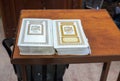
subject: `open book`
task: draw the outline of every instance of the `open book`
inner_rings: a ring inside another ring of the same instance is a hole
[[[56,54],[61,55],[85,55],[90,54],[90,47],[88,41],[88,40],[85,35],[82,27],[81,22],[79,19],[59,19],[55,20],[47,19],[27,18],[24,18],[22,21],[22,23],[19,37],[18,44],[20,50],[20,54],[23,55],[52,55]],[[55,49],[56,51],[58,53],[55,53]]]

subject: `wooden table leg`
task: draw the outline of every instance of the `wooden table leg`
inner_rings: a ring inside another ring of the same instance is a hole
[[[100,81],[106,81],[107,79],[108,74],[110,67],[111,62],[105,62],[103,65],[103,67],[101,75]]]
[[[22,73],[22,81],[27,81],[26,68],[26,66],[25,65],[21,65]]]
[[[117,79],[117,81],[120,81],[120,71]]]

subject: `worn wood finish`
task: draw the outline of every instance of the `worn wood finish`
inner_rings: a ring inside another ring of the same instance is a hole
[[[107,76],[110,68],[111,62],[105,62],[103,65],[103,67],[101,75],[100,81],[106,81],[107,80]]]

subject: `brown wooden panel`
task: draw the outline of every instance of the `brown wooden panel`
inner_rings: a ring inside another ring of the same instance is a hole
[[[16,27],[15,20],[14,11],[13,13],[14,6],[12,4],[12,0],[1,0],[1,5],[2,15],[3,25],[6,38],[7,37],[13,37],[14,33],[13,35],[14,31],[8,31],[7,29],[11,29]],[[9,35],[8,33],[9,32]]]
[[[42,6],[43,1],[42,3],[43,0],[14,0],[14,4],[15,10],[16,20],[18,24],[19,14],[20,16],[20,11],[23,9],[43,9],[43,4]]]
[[[72,0],[72,8],[75,9],[80,9],[82,4],[81,3],[82,0]]]
[[[18,11],[22,9],[42,9],[43,8],[42,1],[43,0],[14,0],[14,4],[15,4],[16,11]]]
[[[2,10],[2,14],[3,24],[5,35],[7,37],[15,37],[15,34],[19,18],[20,12],[22,9],[39,9],[43,8],[42,4],[42,0],[0,0],[1,5],[0,5]]]
[[[49,9],[68,9],[79,8],[79,7],[81,0],[0,0],[0,2],[1,6],[0,4],[2,11],[1,15],[2,13],[3,25],[6,38],[7,37],[15,37],[14,32],[16,32],[16,30],[13,31],[12,28],[16,29],[18,24],[19,14],[20,16],[20,11],[23,9],[46,9],[44,8]],[[9,31],[6,29],[10,29]]]
[[[44,4],[46,9],[71,9],[72,7],[72,0],[45,0],[45,3]]]

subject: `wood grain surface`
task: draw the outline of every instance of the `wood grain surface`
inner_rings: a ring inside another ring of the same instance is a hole
[[[12,61],[14,63],[18,62],[19,63],[24,63],[25,59],[26,61],[26,63],[32,63],[28,61],[32,60],[30,59],[34,60],[34,63],[70,63],[87,62],[101,62],[105,61],[120,60],[120,31],[114,23],[112,19],[109,15],[107,11],[103,9],[99,10],[88,10],[90,9],[85,10],[83,9],[79,10],[75,9],[77,10],[22,10],[20,19],[19,23],[18,30],[17,38],[14,50]],[[80,56],[82,55],[77,56],[73,55],[65,55],[61,56],[59,55],[43,56],[37,55],[39,56],[31,55],[21,55],[19,54],[19,50],[17,44],[19,33],[21,25],[21,22],[22,18],[40,18],[57,19],[79,19],[82,21],[82,25],[85,33],[88,39],[91,49],[91,53],[90,55]],[[20,61],[22,58],[22,62]],[[36,61],[39,60],[39,62]]]

